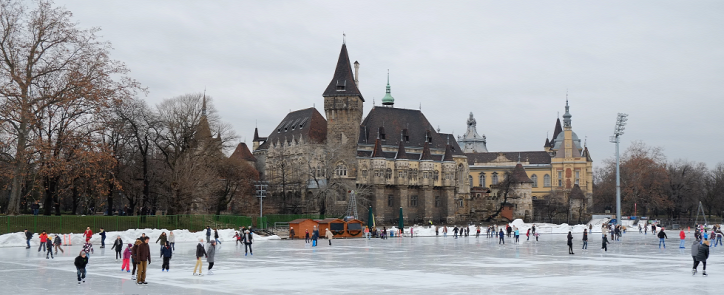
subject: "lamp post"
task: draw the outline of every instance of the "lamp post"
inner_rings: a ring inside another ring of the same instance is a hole
[[[611,142],[616,144],[616,211],[617,225],[621,225],[621,205],[620,182],[620,171],[619,166],[620,162],[619,151],[620,136],[624,134],[624,131],[628,115],[624,113],[618,113],[617,118],[616,124],[614,132],[614,136],[609,137]]]

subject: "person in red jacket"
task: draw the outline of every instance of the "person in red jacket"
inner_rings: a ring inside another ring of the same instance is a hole
[[[91,238],[93,234],[92,229],[91,231],[90,227],[87,227],[87,228],[83,235],[85,238],[86,239],[86,243],[88,243]]]
[[[682,230],[680,232],[680,249],[684,249],[685,247],[685,233],[682,228]]]
[[[48,234],[47,236],[46,231],[43,230],[39,236],[40,241],[40,245],[38,249],[38,252],[42,251],[40,250],[46,251],[46,243],[48,239]]]

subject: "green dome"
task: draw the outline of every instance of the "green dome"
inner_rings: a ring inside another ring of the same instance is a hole
[[[391,91],[389,81],[389,72],[388,74],[388,79],[386,89],[386,93],[385,95],[382,99],[382,104],[385,105],[394,105],[394,99],[391,95]]]

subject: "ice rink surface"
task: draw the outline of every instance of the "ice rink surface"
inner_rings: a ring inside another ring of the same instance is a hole
[[[87,282],[78,286],[73,261],[80,251],[80,244],[65,248],[65,252],[48,261],[36,247],[29,250],[16,247],[0,249],[0,281],[3,294],[212,294],[220,293],[249,294],[364,294],[383,293],[406,294],[520,294],[533,292],[540,294],[719,294],[724,272],[721,246],[712,248],[708,263],[709,277],[701,277],[701,264],[697,276],[691,276],[692,259],[690,251],[692,240],[687,238],[686,249],[679,249],[678,232],[668,232],[667,249],[658,249],[658,238],[629,231],[620,242],[610,243],[608,252],[602,252],[600,234],[589,235],[589,250],[581,250],[581,234],[574,234],[574,255],[568,255],[565,234],[541,235],[539,242],[525,241],[525,234],[518,245],[506,238],[506,245],[499,245],[497,239],[474,236],[456,239],[451,236],[378,239],[360,239],[332,240],[333,246],[328,246],[327,240],[320,240],[318,247],[311,247],[302,240],[279,240],[259,241],[254,244],[254,255],[245,257],[243,247],[234,245],[233,241],[223,242],[216,251],[215,275],[206,275],[207,264],[204,259],[204,277],[192,276],[196,243],[177,243],[169,273],[160,271],[159,245],[151,244],[153,259],[147,275],[148,285],[138,286],[131,279],[130,273],[122,272],[120,260],[116,261],[109,242],[104,250],[95,243],[95,254],[90,255]]]

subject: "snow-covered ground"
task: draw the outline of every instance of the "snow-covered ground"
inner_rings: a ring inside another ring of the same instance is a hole
[[[0,248],[0,269],[3,294],[212,294],[216,293],[253,294],[370,294],[374,293],[417,294],[483,293],[496,294],[606,294],[617,293],[640,294],[720,294],[719,280],[724,278],[722,247],[712,248],[708,264],[710,277],[692,276],[690,272],[692,261],[689,248],[694,234],[688,234],[687,249],[678,249],[678,232],[670,231],[666,249],[658,249],[658,238],[629,231],[620,242],[612,242],[607,253],[600,250],[600,235],[590,235],[589,250],[581,250],[581,234],[575,234],[575,255],[567,255],[565,234],[542,234],[539,241],[526,241],[524,235],[518,245],[506,238],[506,245],[499,245],[497,239],[482,236],[453,239],[451,234],[446,237],[391,238],[387,240],[345,239],[333,240],[333,246],[328,246],[326,240],[320,240],[319,247],[311,247],[302,240],[259,240],[254,243],[254,256],[244,256],[243,247],[237,247],[226,234],[216,254],[215,275],[193,276],[195,242],[177,242],[170,273],[160,271],[159,246],[151,245],[153,257],[147,277],[148,285],[137,286],[130,279],[130,274],[120,271],[120,262],[115,261],[113,250],[96,248],[89,260],[87,284],[77,286],[73,260],[80,250],[80,243],[76,243],[52,260],[46,260],[44,254],[37,252],[37,246],[29,250],[19,247]],[[158,234],[145,229],[153,244]],[[190,233],[187,239],[196,240],[204,233]],[[143,231],[127,234],[134,238]]]

